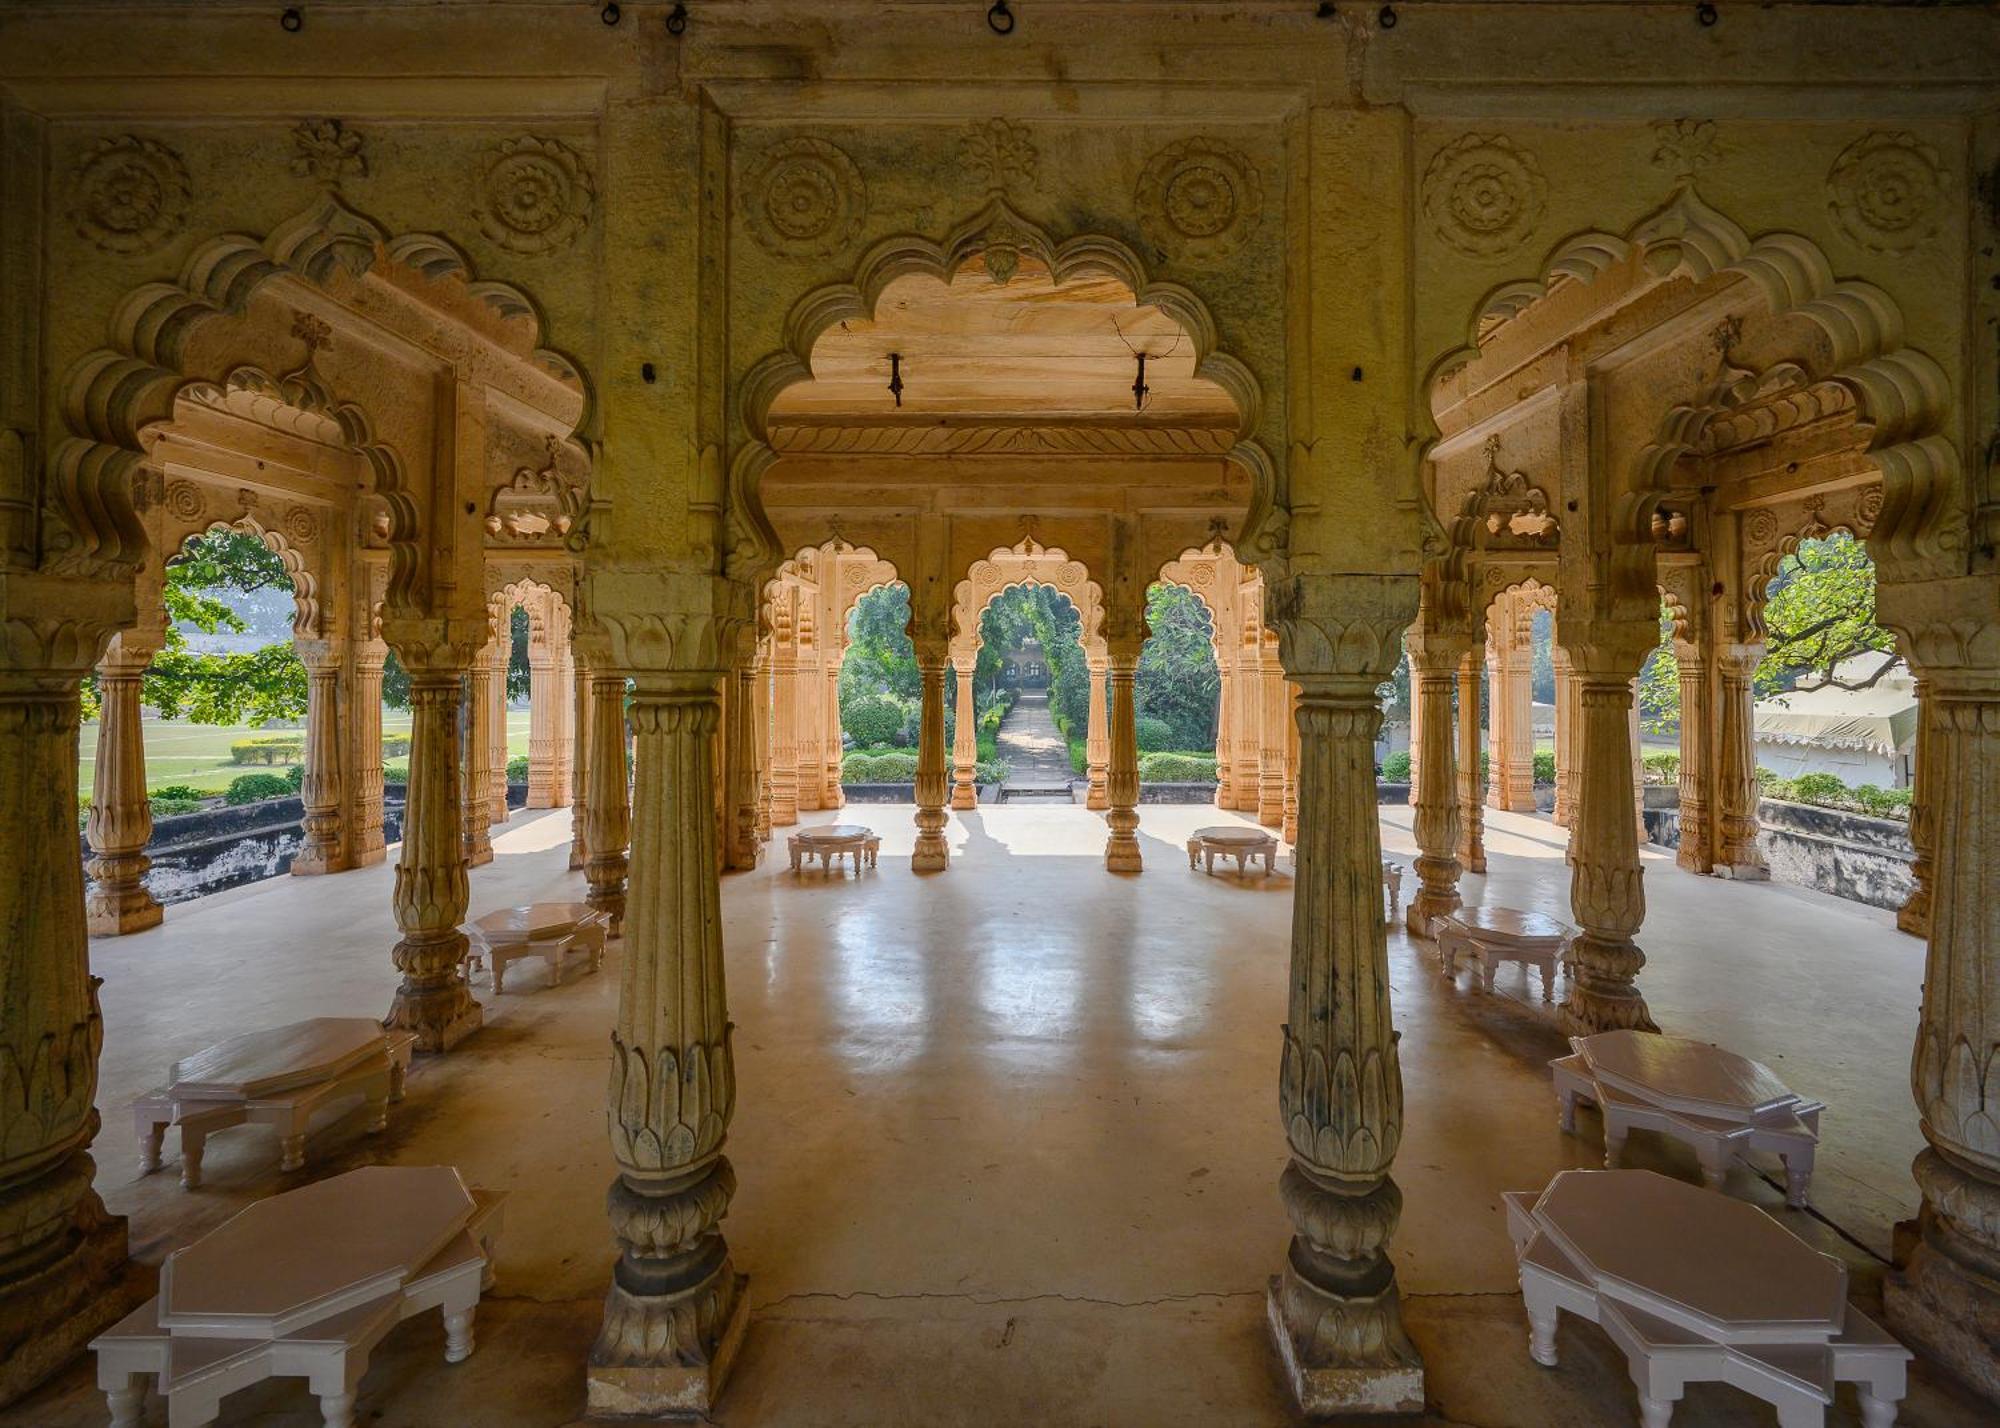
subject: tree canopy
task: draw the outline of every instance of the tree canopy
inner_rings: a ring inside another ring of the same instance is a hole
[[[1159,719],[1167,726],[1170,748],[1184,752],[1206,752],[1215,746],[1220,694],[1220,674],[1214,657],[1212,620],[1206,604],[1185,587],[1158,582],[1147,591],[1147,623],[1151,633],[1142,650],[1137,673],[1136,706],[1140,716]]]

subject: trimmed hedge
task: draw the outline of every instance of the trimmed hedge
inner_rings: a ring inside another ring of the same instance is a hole
[[[384,735],[382,742],[382,752],[385,757],[407,757],[410,751],[410,736],[405,734]]]
[[[1213,782],[1217,780],[1215,756],[1190,753],[1154,752],[1141,755],[1137,762],[1141,782],[1168,783]]]
[[[1168,752],[1174,740],[1174,733],[1171,725],[1165,720],[1149,715],[1141,715],[1136,718],[1137,749],[1142,753],[1157,752]]]
[[[1755,771],[1761,795],[1779,801],[1791,802],[1907,822],[1910,815],[1912,790],[1906,788],[1885,789],[1872,784],[1849,787],[1837,775],[1823,772],[1806,773],[1793,780],[1782,779],[1770,770],[1760,767]]]
[[[1553,786],[1556,782],[1555,754],[1553,750],[1537,750],[1533,756],[1533,783],[1539,786]]]
[[[890,751],[874,753],[855,751],[844,756],[842,766],[843,782],[864,783],[892,783],[915,782],[918,755],[912,752]]]
[[[409,772],[406,764],[391,764],[384,765],[383,774],[383,782],[389,786],[406,786],[409,779]]]
[[[149,791],[149,800],[187,801],[192,800],[198,802],[214,795],[185,784],[162,785]]]
[[[237,806],[269,799],[290,797],[294,791],[286,778],[274,774],[252,773],[238,776],[230,784],[224,796],[228,806]]]
[[[878,695],[853,699],[842,710],[841,719],[844,730],[862,747],[889,744],[902,732],[906,718],[906,710],[890,699]]]
[[[200,798],[176,798],[155,796],[149,799],[149,809],[152,817],[157,818],[181,815],[198,811],[204,803]]]
[[[305,737],[303,731],[286,734],[259,736],[232,742],[230,746],[231,762],[240,765],[260,764],[268,766],[303,761]]]
[[[505,770],[507,781],[511,783],[524,783],[528,780],[530,760],[527,755],[512,757],[507,762]]]
[[[1383,780],[1393,783],[1402,783],[1410,780],[1412,757],[1407,749],[1389,753],[1384,759],[1381,768],[1381,776]]]

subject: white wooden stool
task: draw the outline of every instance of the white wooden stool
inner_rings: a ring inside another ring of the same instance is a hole
[[[1479,986],[1489,993],[1493,990],[1499,963],[1513,961],[1539,970],[1544,1003],[1553,1001],[1553,986],[1558,965],[1576,928],[1544,914],[1492,905],[1468,904],[1432,917],[1428,932],[1436,943],[1442,973],[1455,979],[1461,957],[1475,967]]]
[[[873,830],[863,825],[834,824],[801,829],[788,838],[791,872],[797,873],[817,857],[823,872],[831,872],[843,857],[851,857],[856,876],[863,871],[864,862],[869,869],[877,866],[880,840]]]
[[[1199,828],[1190,836],[1186,844],[1191,871],[1199,866],[1211,876],[1217,854],[1234,858],[1239,876],[1244,873],[1250,860],[1261,858],[1267,875],[1274,873],[1278,846],[1278,838],[1259,828],[1233,824]]]

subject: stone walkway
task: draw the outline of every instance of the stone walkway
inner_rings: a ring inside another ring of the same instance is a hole
[[[1002,793],[1027,790],[1042,791],[1068,787],[1076,776],[1070,760],[1067,744],[1053,720],[1047,691],[1027,690],[1022,692],[1003,720],[997,735],[999,754],[1010,770]]]

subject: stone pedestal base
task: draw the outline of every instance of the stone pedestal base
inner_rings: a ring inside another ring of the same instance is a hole
[[[1717,863],[1712,870],[1714,875],[1720,878],[1743,881],[1770,881],[1770,869],[1762,864],[1735,864]]]
[[[1107,791],[1100,785],[1093,784],[1088,787],[1086,794],[1086,808],[1092,811],[1105,811],[1109,809],[1110,805]]]
[[[399,990],[390,1014],[383,1022],[388,1029],[409,1031],[416,1036],[415,1050],[422,1053],[437,1054],[449,1051],[483,1026],[483,1006],[466,992],[461,1003],[448,1009],[432,1007],[409,997]]]
[[[637,1365],[587,1365],[587,1411],[590,1419],[706,1418],[715,1408],[746,1331],[749,1314],[746,1275],[736,1275],[732,1309],[718,1333],[714,1349],[705,1362],[689,1364]]]
[[[346,871],[356,865],[338,854],[318,855],[302,849],[293,859],[289,867],[289,872],[294,875],[305,876],[323,875]],[[382,856],[378,854],[375,861],[382,861]]]
[[[1988,1399],[2000,1403],[2000,1282],[1946,1255],[1927,1242],[1918,1241],[1904,1268],[1884,1281],[1884,1301],[1889,1327],[1910,1347],[1943,1365]]]
[[[1287,1381],[1302,1412],[1311,1419],[1345,1415],[1418,1414],[1424,1410],[1424,1375],[1421,1363],[1374,1366],[1311,1365],[1301,1361],[1292,1334],[1284,1319],[1282,1275],[1273,1275],[1268,1282],[1267,1317]]]
[[[112,936],[133,933],[160,925],[163,919],[163,907],[141,888],[134,896],[118,898],[103,898],[94,895],[87,900],[85,926],[89,936]]]
[[[919,872],[945,871],[949,865],[949,850],[941,836],[936,838],[935,845],[927,845],[927,839],[921,835],[912,853],[912,870]]]
[[[1120,838],[1114,835],[1107,843],[1105,856],[1106,866],[1109,871],[1121,873],[1139,873],[1143,871],[1142,851],[1136,837]]]
[[[974,809],[977,805],[976,787],[971,784],[955,784],[950,804],[951,809],[962,811]]]
[[[1406,927],[1411,936],[1430,939],[1430,922],[1434,917],[1456,910],[1461,904],[1460,899],[1454,896],[1449,899],[1428,898],[1421,890],[1405,910]]]
[[[84,1217],[91,1223],[79,1225],[72,1249],[56,1262],[0,1287],[0,1406],[16,1399],[80,1354],[90,1339],[130,1311],[145,1295],[144,1283],[125,1281],[128,1245],[126,1219],[107,1215],[93,1193]]]

